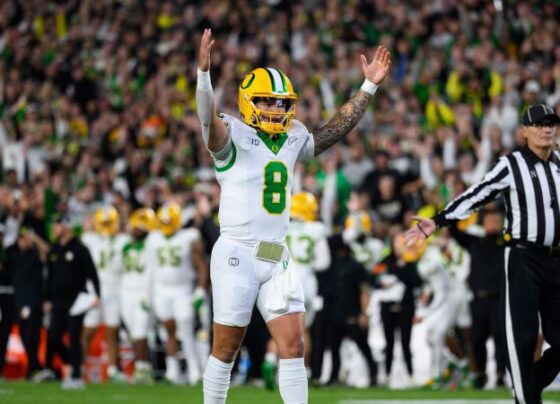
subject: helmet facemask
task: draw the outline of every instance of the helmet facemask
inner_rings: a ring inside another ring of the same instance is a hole
[[[295,99],[289,98],[266,97],[254,96],[249,101],[253,112],[251,115],[251,126],[258,128],[264,132],[270,134],[275,134],[285,132],[288,130],[295,115]],[[257,105],[263,101],[266,102],[269,107],[276,106],[285,110],[283,112],[276,111],[265,109],[259,109]]]

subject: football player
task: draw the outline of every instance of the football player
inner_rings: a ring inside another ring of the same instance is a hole
[[[445,375],[445,369],[444,350],[448,334],[456,324],[461,329],[470,327],[470,313],[466,293],[462,284],[463,277],[458,274],[464,272],[466,267],[468,271],[470,256],[451,239],[445,231],[440,236],[432,241],[418,264],[418,270],[419,274],[426,284],[431,298],[430,303],[417,307],[414,323],[424,322],[427,330],[428,342],[432,350],[432,380],[429,384],[434,388],[441,388],[447,383],[450,375]],[[466,368],[467,361],[463,359],[459,365]],[[427,292],[421,300],[427,303]]]
[[[214,334],[212,350],[204,375],[204,404],[225,403],[229,387],[233,363],[250,320],[252,309],[256,303],[278,348],[279,358],[279,391],[285,403],[307,403],[307,380],[304,362],[304,305],[303,290],[293,275],[293,264],[284,241],[288,229],[294,166],[297,160],[309,158],[319,154],[344,137],[360,120],[377,88],[388,73],[390,62],[389,52],[383,47],[378,48],[371,63],[361,54],[361,66],[366,79],[357,94],[346,102],[327,124],[312,135],[301,122],[294,119],[297,95],[291,82],[284,72],[273,68],[257,68],[246,75],[240,83],[238,103],[240,118],[217,113],[209,71],[211,50],[214,45],[209,28],[202,34],[199,58],[196,98],[203,139],[214,160],[217,179],[221,187],[219,218],[221,234],[213,249],[211,260],[211,274],[214,307]]]
[[[123,270],[120,285],[121,305],[120,303],[121,316],[132,340],[135,357],[134,369],[134,380],[137,384],[153,383],[152,370],[148,357],[148,345],[147,340],[150,318],[150,268],[149,255],[147,251],[146,239],[150,231],[154,229],[156,220],[154,210],[146,208],[141,208],[132,212],[129,221],[129,225],[132,238],[123,248],[121,252],[121,266]]]
[[[175,202],[171,202],[160,207],[157,213],[157,230],[149,236],[149,250],[152,254],[153,270],[153,308],[157,319],[163,323],[167,332],[166,361],[166,379],[173,383],[179,383],[181,378],[178,362],[176,358],[177,348],[177,335],[181,341],[188,368],[189,382],[194,384],[201,380],[201,368],[197,359],[195,340],[195,306],[199,306],[204,298],[208,275],[208,268],[205,262],[200,232],[195,228],[182,229],[182,214],[181,207]]]
[[[105,335],[107,343],[108,365],[108,376],[110,381],[124,381],[124,377],[118,370],[118,331],[120,323],[119,306],[119,287],[120,269],[119,253],[129,240],[129,236],[119,233],[120,219],[117,210],[112,206],[96,209],[94,216],[94,232],[83,233],[82,240],[90,252],[97,270],[101,285],[101,306],[89,310],[85,316],[82,336],[84,353],[88,352],[93,337],[96,330],[102,322],[105,326]]]

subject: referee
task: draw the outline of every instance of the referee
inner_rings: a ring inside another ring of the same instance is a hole
[[[522,133],[527,142],[527,147],[500,158],[497,164],[479,183],[472,186],[431,219],[416,217],[417,225],[407,232],[408,243],[427,237],[439,228],[466,218],[475,210],[493,200],[500,194],[504,193],[507,218],[504,231],[505,237],[511,239],[505,250],[505,274],[500,295],[502,320],[501,325],[507,349],[507,366],[512,378],[516,403],[540,403],[542,390],[552,382],[560,370],[560,272],[560,154],[554,150],[557,127],[560,123],[560,119],[551,108],[544,105],[534,105],[529,107],[523,116]],[[539,329],[539,313],[544,337],[551,346],[535,364],[533,357]]]

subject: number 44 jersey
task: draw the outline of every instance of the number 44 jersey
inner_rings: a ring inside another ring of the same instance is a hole
[[[238,119],[224,114],[219,114],[231,138],[232,146],[229,155],[224,160],[215,160],[216,177],[221,187],[221,198],[219,212],[220,229],[223,236],[242,242],[252,244],[259,240],[283,241],[288,230],[291,194],[294,167],[297,160],[311,158],[314,153],[313,137],[301,122],[294,120],[287,133],[277,134],[275,139],[247,125]]]

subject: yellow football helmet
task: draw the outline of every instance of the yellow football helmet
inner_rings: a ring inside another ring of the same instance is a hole
[[[118,232],[119,228],[119,215],[117,210],[112,206],[105,207],[96,209],[94,216],[94,228],[96,232],[102,235],[106,236],[110,236],[114,235]]]
[[[312,221],[316,220],[319,208],[318,203],[314,195],[308,192],[299,192],[292,196],[290,213],[291,217],[299,220],[306,221]]]
[[[169,236],[171,235],[181,228],[182,224],[182,213],[181,208],[179,204],[175,202],[169,202],[160,207],[157,212],[158,228],[164,235]]]
[[[156,224],[156,217],[155,213],[153,209],[147,208],[141,208],[132,212],[132,213],[129,219],[129,224],[132,230],[136,229],[148,232],[154,229]]]
[[[257,68],[246,75],[243,79],[239,87],[239,98],[238,102],[241,115],[245,123],[268,134],[275,134],[285,132],[288,130],[295,115],[295,104],[297,99],[297,95],[294,90],[291,82],[287,76],[279,70],[272,68]],[[279,112],[265,111],[258,109],[256,105],[259,100],[267,102],[268,105],[282,107],[284,108],[284,112]]]
[[[373,224],[370,216],[366,211],[362,211],[355,214],[350,214],[346,219],[344,224],[344,228],[347,229],[359,227],[359,234],[370,235],[373,228]]]
[[[465,231],[470,227],[478,222],[478,212],[473,212],[468,218],[461,220],[457,223],[457,228],[461,231]]]

